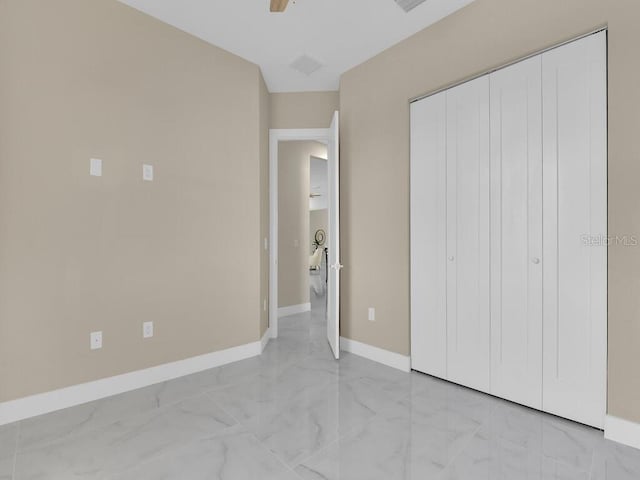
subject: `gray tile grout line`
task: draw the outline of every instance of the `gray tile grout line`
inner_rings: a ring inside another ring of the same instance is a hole
[[[292,468],[276,455],[257,437],[257,435],[242,422],[233,415],[226,410],[207,393],[206,394],[211,400],[215,405],[237,422],[237,425],[247,429],[247,433],[248,433],[255,439],[258,444],[269,456],[273,458],[281,465],[287,470],[294,474],[296,478],[302,479],[302,477],[295,472]]]
[[[296,466],[300,466],[304,463],[318,456],[327,450],[334,445],[338,443],[352,433],[356,431],[360,428],[364,428],[374,421],[380,414],[376,414],[364,422],[364,424],[360,426],[354,426],[350,428],[346,431],[338,434],[336,437],[320,448],[316,451],[305,456],[300,460],[298,461]]]
[[[592,452],[591,462],[590,469],[588,473],[588,480],[593,480],[594,478],[595,461],[596,451],[597,450],[593,449]]]
[[[586,473],[590,479],[592,475],[591,471],[594,463],[595,449],[592,447],[590,464],[589,469],[586,470],[574,464],[572,464],[562,459],[549,456],[542,452],[539,454],[542,459],[546,459],[551,460],[555,462],[560,465],[571,468],[577,471]]]
[[[140,462],[135,464],[130,468],[114,472],[110,472],[108,468],[99,470],[101,474],[116,475],[121,476],[122,474],[129,473],[134,469],[143,466],[150,465],[156,462],[160,459],[168,455],[176,454],[180,452],[187,451],[193,444],[204,441],[222,437],[231,430],[239,425],[233,425],[225,428],[214,434],[206,435],[193,438],[182,444],[165,452],[156,454],[147,458]]]
[[[547,455],[542,451],[540,452],[540,456],[554,461],[560,464],[588,474],[591,479],[591,470],[594,464],[595,453],[596,451],[596,446],[590,447],[591,453],[591,459],[589,471],[582,468],[563,459],[559,458],[552,457]],[[545,418],[549,418],[553,419],[554,417],[547,413],[540,411],[536,411],[542,415],[541,419],[544,423]],[[575,423],[570,420],[564,419],[559,417],[561,421],[567,421],[573,423]],[[542,434],[544,438],[544,429]]]
[[[461,447],[452,457],[447,463],[444,467],[441,473],[446,473],[450,468],[466,450],[469,446],[473,440],[473,439],[477,437],[480,431],[493,417],[498,409],[498,405],[495,405],[490,413],[484,421],[482,421],[469,437],[465,443]]]
[[[20,420],[17,424],[16,440],[15,441],[13,461],[11,479],[14,480],[16,479],[16,471],[18,454],[18,450],[20,439],[22,422]]]
[[[218,404],[214,402],[214,405],[220,409],[224,413],[230,416],[237,423],[234,425],[230,425],[223,428],[219,432],[198,435],[186,441],[184,445],[182,444],[162,453],[156,453],[135,465],[148,465],[153,463],[160,459],[161,457],[183,451],[187,449],[191,445],[205,440],[223,436],[224,434],[238,425],[236,419],[221,408]],[[199,397],[205,397],[210,399],[209,395],[205,392],[202,392],[194,396],[183,399],[186,401]],[[182,402],[175,402],[167,406],[174,406]]]
[[[273,452],[256,436],[254,432],[249,433],[254,437],[261,449],[267,453],[271,457],[275,460],[288,471],[290,471],[296,478],[303,479],[298,473],[285,462],[280,458]]]

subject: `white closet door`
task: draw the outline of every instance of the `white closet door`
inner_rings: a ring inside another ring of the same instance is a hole
[[[538,409],[542,408],[542,162],[541,56],[537,56],[494,73],[490,75],[491,157],[491,393],[498,396]]]
[[[604,423],[606,391],[606,284],[607,266],[606,247],[589,245],[604,240],[606,233],[606,37],[603,32],[543,54],[543,69],[544,241],[544,324],[543,410],[600,428]]]
[[[489,77],[485,76],[447,91],[447,327],[447,379],[483,391],[490,391],[489,240]]]
[[[441,93],[411,104],[411,331],[412,369],[446,379],[446,143],[445,131],[446,123],[446,93]]]

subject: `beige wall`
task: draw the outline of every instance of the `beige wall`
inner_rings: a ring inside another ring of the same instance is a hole
[[[325,128],[329,126],[334,112],[339,109],[339,92],[303,92],[301,93],[271,93],[270,128]]]
[[[316,247],[314,245],[315,234],[317,230],[321,229],[325,231],[326,235],[328,232],[328,209],[320,209],[318,210],[311,210],[309,213],[310,220],[309,221],[310,226],[309,231],[309,244],[310,252],[314,251]],[[326,240],[325,245],[326,247]]]
[[[260,71],[254,65],[159,22],[113,0],[1,0],[0,11],[0,402],[259,340],[261,302],[259,241],[261,236],[260,151],[260,104]],[[104,349],[89,351],[89,332],[103,330]],[[103,177],[88,176],[90,157],[103,158]],[[155,321],[155,338],[143,341],[140,324],[147,320]],[[155,182],[141,181],[141,166],[145,161],[155,166]]]
[[[327,150],[326,145],[313,141],[279,141],[278,150],[278,289],[278,307],[283,307],[304,304],[309,302],[309,203],[310,181],[310,156],[326,158]]]
[[[640,220],[638,178],[640,174],[640,144],[636,138],[640,124],[640,60],[635,47],[640,44],[640,1],[628,0],[478,0],[469,6],[346,73],[341,80],[341,195],[343,271],[342,311],[342,335],[402,354],[409,354],[409,99],[461,80],[605,25],[609,27],[609,229],[611,234],[640,235]],[[640,304],[637,300],[640,289],[640,247],[612,246],[609,251],[609,414],[640,422],[640,376],[636,373],[640,362]],[[377,308],[377,322],[367,322],[367,309],[370,305]]]

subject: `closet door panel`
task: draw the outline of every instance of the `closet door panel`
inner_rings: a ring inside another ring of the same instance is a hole
[[[411,104],[411,298],[411,360],[413,369],[446,379],[446,146],[445,142],[446,114],[446,95],[442,93]]]
[[[604,243],[607,234],[606,213],[606,37],[603,32],[543,54],[544,216],[544,359],[543,409],[549,412],[597,427],[603,427],[606,404],[606,247],[597,243]]]
[[[489,77],[485,76],[447,91],[447,358],[447,372],[449,380],[483,391],[490,391],[490,329],[489,306]]]
[[[542,144],[541,78],[541,57],[537,56],[490,75],[491,159],[491,393],[498,396],[538,409],[542,408]]]

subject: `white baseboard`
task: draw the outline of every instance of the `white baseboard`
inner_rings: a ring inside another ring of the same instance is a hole
[[[267,328],[263,335],[261,339],[261,354],[265,349],[268,343],[271,338],[271,333],[270,328]]]
[[[345,351],[368,359],[405,372],[410,372],[410,357],[376,347],[343,337],[340,337],[340,348]]]
[[[305,304],[294,305],[283,307],[278,307],[278,318],[279,318],[296,314],[307,312],[311,310],[311,303],[303,303]]]
[[[159,383],[256,356],[261,354],[262,346],[262,340],[247,344],[178,361],[81,384],[5,402],[0,404],[0,426],[28,418],[48,413]]]
[[[631,421],[608,415],[605,418],[605,425],[604,436],[608,439],[640,450],[640,424]]]

